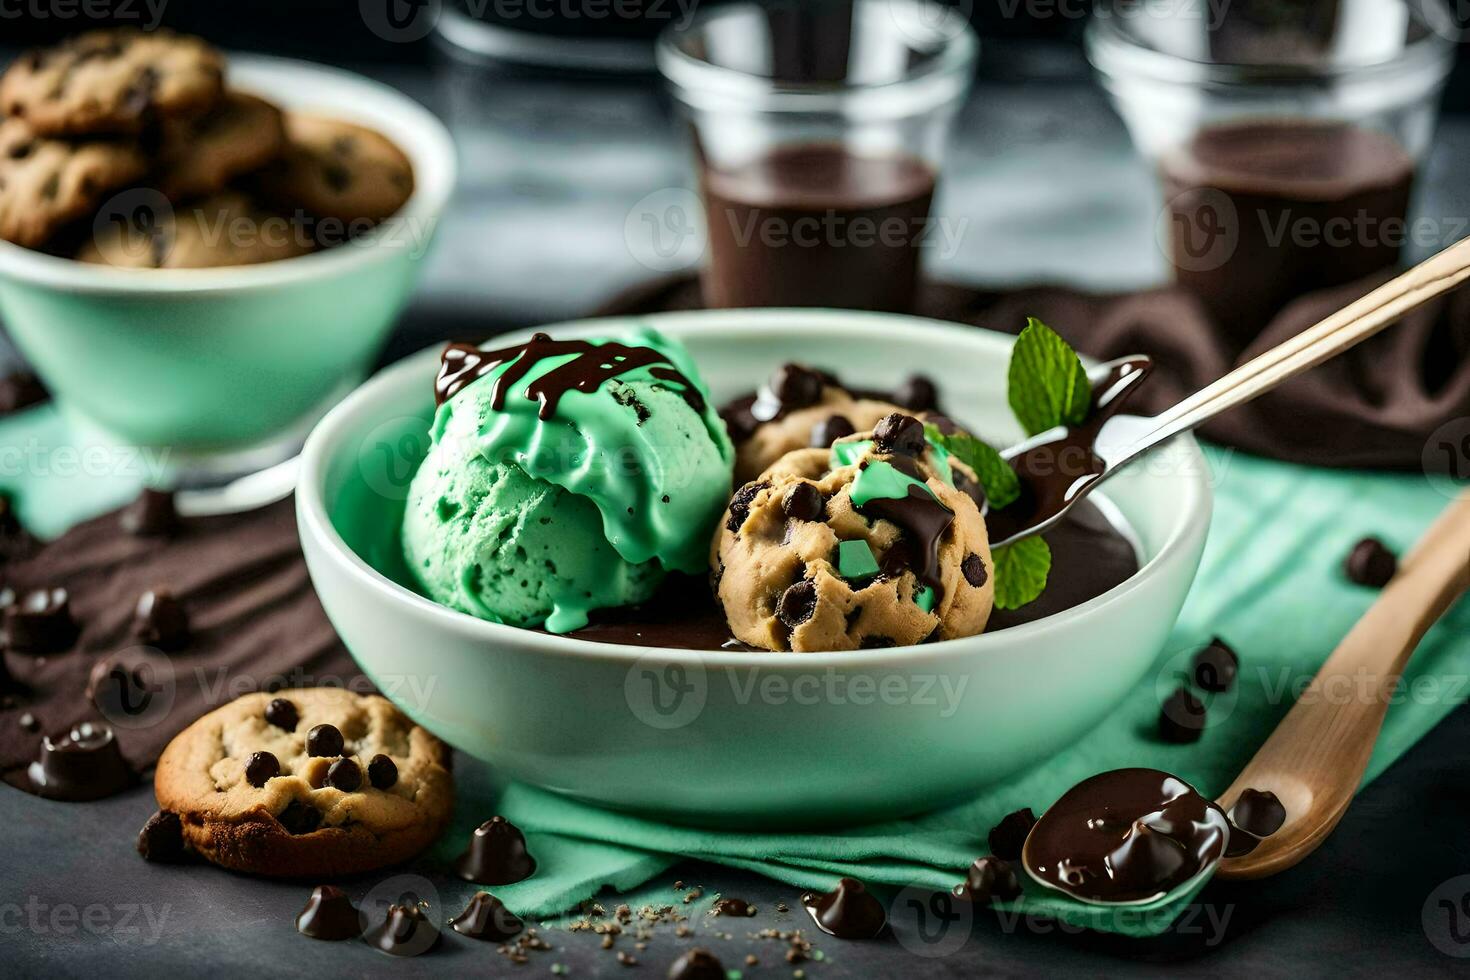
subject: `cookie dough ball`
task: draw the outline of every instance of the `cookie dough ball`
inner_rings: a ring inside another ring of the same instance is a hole
[[[772,651],[835,651],[896,646],[975,635],[984,630],[993,605],[993,566],[984,519],[972,495],[954,485],[957,476],[974,485],[975,475],[927,444],[919,419],[891,413],[872,432],[845,438],[828,449],[806,448],[789,453],[735,493],[711,552],[716,590],[736,639]]]
[[[937,401],[933,384],[920,376],[908,379],[891,393],[862,391],[848,387],[831,374],[795,363],[780,366],[759,393],[734,402],[722,413],[737,445],[736,479],[750,482],[788,453],[801,448],[826,448],[839,438],[871,430],[884,416],[906,410],[918,413],[935,409]]]

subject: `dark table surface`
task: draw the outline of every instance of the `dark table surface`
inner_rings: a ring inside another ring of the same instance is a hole
[[[1268,882],[1211,885],[1171,934],[1149,942],[1069,932],[1047,922],[1005,921],[988,912],[920,931],[913,907],[897,903],[893,938],[865,945],[820,938],[823,960],[801,965],[809,977],[1073,973],[1125,975],[1164,969],[1175,975],[1463,974],[1470,947],[1470,710],[1461,708],[1363,794],[1324,848],[1302,866]],[[376,73],[436,106],[452,122],[465,162],[461,190],[420,293],[384,357],[390,358],[449,336],[473,336],[580,313],[620,287],[657,273],[626,229],[646,196],[687,186],[686,161],[661,101],[640,83],[585,98],[558,82],[499,79],[453,67],[436,80],[421,70],[378,69]],[[290,925],[308,889],[203,869],[150,866],[132,855],[133,835],[154,806],[146,788],[94,805],[55,804],[0,787],[0,959],[11,976],[168,976],[251,970],[269,976],[364,974],[427,975],[446,970],[545,973],[558,963],[576,977],[624,969],[591,933],[545,932],[552,948],[522,966],[460,940],[418,960],[391,960],[360,945],[315,943],[297,936]],[[991,83],[964,113],[941,209],[974,217],[961,249],[935,259],[941,274],[988,283],[1056,278],[1111,288],[1152,281],[1162,274],[1162,259],[1153,245],[1153,184],[1099,92],[1085,83],[1055,81],[1035,84]],[[676,877],[755,902],[761,916],[735,926],[693,915],[699,939],[679,939],[667,925],[639,952],[636,969],[661,976],[680,949],[699,941],[749,976],[793,974],[773,940],[747,938],[754,929],[801,927],[804,917],[772,911],[779,900],[796,907],[794,890],[728,869],[688,864],[665,877],[666,901],[677,904]],[[1461,169],[1470,127],[1458,121],[1443,126],[1428,166],[1421,209],[1435,215],[1465,214],[1470,191]]]

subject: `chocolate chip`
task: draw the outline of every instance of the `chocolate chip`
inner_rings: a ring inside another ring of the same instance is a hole
[[[751,411],[752,398],[746,397],[720,410],[720,417],[725,423],[731,440],[738,444],[747,441],[755,432],[761,423]]]
[[[938,402],[938,395],[936,387],[930,379],[921,375],[913,375],[903,381],[893,392],[892,399],[894,403],[914,411],[922,412],[936,409]]]
[[[961,569],[963,576],[972,587],[981,588],[988,580],[988,574],[984,560],[976,553],[970,553],[962,560]]]
[[[289,834],[300,835],[312,833],[321,825],[321,813],[313,807],[298,800],[293,800],[276,818],[278,822]]]
[[[398,779],[398,770],[396,765],[390,757],[384,754],[377,754],[370,761],[368,767],[368,777],[372,786],[381,790],[386,790],[395,785]]]
[[[469,846],[456,863],[457,873],[466,880],[492,885],[512,884],[530,877],[536,870],[536,862],[527,849],[524,835],[518,828],[500,816],[496,816],[478,827],[473,834]]]
[[[176,863],[184,860],[187,856],[180,817],[173,812],[159,810],[147,820],[137,836],[136,847],[140,856],[147,861],[161,863]]]
[[[803,366],[795,364],[786,364],[777,369],[770,379],[769,386],[771,393],[781,404],[783,410],[787,411],[807,407],[815,404],[821,399],[824,383],[821,375]]]
[[[782,501],[783,510],[787,517],[799,521],[813,522],[822,519],[825,513],[826,498],[814,484],[803,482],[794,485],[787,490]]]
[[[5,626],[10,649],[32,654],[58,653],[69,649],[77,639],[78,627],[71,613],[69,594],[64,588],[34,590],[5,608]]]
[[[906,541],[901,538],[891,546],[885,553],[879,564],[879,575],[886,579],[898,578],[912,567],[912,553]]]
[[[255,788],[261,788],[272,778],[280,775],[280,763],[276,756],[270,752],[258,751],[249,756],[246,762],[245,769],[246,781]]]
[[[183,604],[166,589],[156,589],[144,593],[140,598],[135,610],[134,629],[135,635],[144,643],[166,651],[176,651],[187,645],[191,634],[189,620]]]
[[[347,168],[339,164],[329,163],[322,167],[322,177],[329,190],[336,193],[343,193],[352,185],[352,174]]]
[[[145,537],[169,535],[177,529],[179,521],[173,494],[169,492],[146,488],[136,500],[123,510],[120,519],[123,530],[132,535]]]
[[[994,856],[1010,861],[1020,860],[1025,839],[1037,822],[1037,818],[1029,807],[1007,814],[988,834],[988,842]]]
[[[818,595],[815,583],[809,580],[802,580],[788,587],[782,594],[778,604],[777,614],[781,621],[789,627],[793,628],[807,622],[815,612],[818,600]]]
[[[288,732],[295,731],[299,723],[299,713],[293,702],[283,698],[276,698],[269,702],[264,711],[264,718],[269,724]]]
[[[422,908],[415,904],[391,904],[388,909],[384,924],[364,932],[363,939],[379,951],[396,956],[415,956],[433,949],[439,942],[440,934],[436,925],[428,919]]]
[[[668,980],[725,980],[727,972],[721,961],[706,949],[697,947],[689,950],[674,961],[667,974]]]
[[[343,792],[356,792],[362,784],[362,773],[356,762],[351,759],[341,758],[332,763],[328,769],[326,776],[327,784]]]
[[[448,923],[458,933],[472,939],[490,942],[504,942],[515,937],[523,931],[524,923],[507,908],[503,903],[488,892],[481,891],[476,893],[463,911]]]
[[[35,375],[25,372],[15,372],[0,378],[0,416],[8,415],[46,401],[49,396],[46,389]]]
[[[1179,687],[1163,704],[1158,721],[1158,733],[1164,741],[1176,744],[1190,743],[1199,740],[1207,722],[1206,710],[1202,701],[1185,687]]]
[[[1196,685],[1204,690],[1217,693],[1229,690],[1236,678],[1238,671],[1238,655],[1223,641],[1217,637],[1193,657],[1193,674]]]
[[[917,457],[923,454],[927,446],[922,423],[911,416],[893,413],[880,420],[873,430],[875,446],[880,453]]]
[[[1358,542],[1347,557],[1344,566],[1347,577],[1356,584],[1378,588],[1386,586],[1396,573],[1398,564],[1396,556],[1378,538],[1368,537]]]
[[[813,428],[810,440],[811,446],[817,448],[827,448],[840,439],[855,434],[856,430],[852,422],[846,416],[835,414],[818,422]]]
[[[109,725],[98,722],[84,722],[73,726],[61,736],[42,736],[39,757],[28,766],[26,772],[33,791],[46,798],[79,801],[100,799],[129,787],[136,781],[136,775],[124,759],[115,734]]]
[[[896,641],[889,637],[878,635],[870,635],[863,638],[860,644],[860,649],[883,649],[897,647]]]
[[[1021,892],[1019,878],[1010,863],[998,857],[987,856],[977,859],[968,871],[965,883],[956,887],[952,892],[956,897],[979,904],[986,905],[996,901],[1009,901],[1019,896]]]
[[[320,724],[311,728],[307,735],[306,746],[308,755],[312,757],[334,757],[339,756],[343,753],[344,741],[342,734],[335,726],[328,724]]]
[[[139,651],[130,651],[125,654],[110,655],[96,661],[90,673],[86,693],[88,699],[108,719],[141,718],[148,711],[159,688],[152,683],[152,667]]]
[[[363,931],[361,916],[344,891],[334,886],[318,886],[314,890],[307,904],[297,918],[296,925],[299,932],[311,938],[328,941],[341,941],[358,937]]]
[[[1235,826],[1259,838],[1267,837],[1278,831],[1285,822],[1287,814],[1283,804],[1273,792],[1246,788],[1230,812],[1230,819]]]
[[[755,497],[763,490],[768,488],[769,484],[762,482],[752,482],[744,485],[736,491],[729,506],[729,517],[726,524],[726,530],[738,533],[748,516]]]

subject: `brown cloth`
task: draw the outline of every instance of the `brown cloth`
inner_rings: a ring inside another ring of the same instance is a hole
[[[0,582],[20,595],[37,588],[66,587],[82,634],[67,652],[39,657],[15,651],[3,653],[10,679],[0,704],[0,773],[9,784],[30,790],[25,767],[36,758],[42,733],[61,733],[80,721],[102,719],[112,724],[126,760],[140,773],[151,767],[168,741],[197,717],[247,692],[278,687],[333,685],[371,691],[332,628],[309,581],[297,535],[292,499],[256,511],[223,517],[187,519],[172,537],[137,538],[122,531],[117,513],[87,521],[34,552],[0,564]],[[184,602],[194,637],[183,649],[168,655],[148,654],[149,663],[167,662],[160,675],[147,675],[148,686],[160,699],[135,719],[106,717],[86,697],[89,675],[100,658],[141,647],[131,631],[135,607],[142,592],[165,587]],[[19,721],[28,712],[40,722],[39,732],[26,731]]]
[[[1378,336],[1203,427],[1202,434],[1213,441],[1273,458],[1321,466],[1406,469],[1447,468],[1455,456],[1426,446],[1435,430],[1470,411],[1470,291],[1463,290],[1416,312]],[[1135,410],[1154,415],[1260,353],[1280,343],[1386,281],[1393,274],[1386,271],[1365,281],[1303,296],[1283,309],[1244,351],[1233,347],[1190,294],[1173,286],[1126,294],[1093,294],[1062,287],[1041,286],[1005,292],[982,291],[943,282],[925,286],[915,314],[1015,333],[1033,316],[1045,321],[1082,352],[1103,360],[1142,352],[1154,358],[1161,367],[1135,397]],[[601,315],[625,315],[700,308],[697,280],[681,278],[645,284],[621,294],[599,311]]]

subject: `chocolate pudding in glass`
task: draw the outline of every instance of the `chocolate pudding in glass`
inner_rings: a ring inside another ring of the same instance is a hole
[[[1319,15],[1287,21],[1270,17],[1259,0],[1243,0],[1214,12],[1170,5],[1167,0],[1121,0],[1101,9],[1088,31],[1088,51],[1138,147],[1158,169],[1163,195],[1157,237],[1176,281],[1196,296],[1226,339],[1241,350],[1290,302],[1310,292],[1356,281],[1397,265],[1410,234],[1409,212],[1416,171],[1427,149],[1453,46],[1427,19],[1426,7],[1397,0],[1343,0]]]
[[[705,304],[713,308],[802,306],[909,312],[914,305],[924,246],[935,237],[931,210],[943,147],[953,115],[968,89],[978,46],[967,23],[945,7],[909,0],[858,0],[854,3],[724,6],[696,17],[685,30],[669,30],[659,42],[659,64],[691,125],[708,241],[702,280]]]

